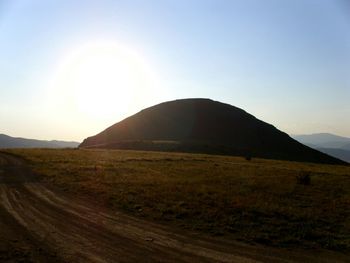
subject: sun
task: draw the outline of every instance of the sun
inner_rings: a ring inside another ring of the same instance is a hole
[[[158,85],[157,77],[152,69],[142,56],[130,49],[119,44],[108,42],[94,42],[79,47],[68,55],[61,64],[58,76],[56,78],[56,85],[65,98],[67,103],[76,110],[93,117],[102,118],[126,114],[131,108],[135,108],[141,102],[151,98],[152,94],[156,94]]]

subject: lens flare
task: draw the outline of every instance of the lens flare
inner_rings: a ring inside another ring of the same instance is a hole
[[[152,100],[152,94],[157,94],[158,82],[156,75],[141,55],[126,47],[115,43],[105,42],[97,42],[84,45],[75,50],[65,57],[60,66],[54,82],[55,90],[59,93],[61,98],[64,98],[63,104],[75,110],[79,111],[92,117],[103,118],[110,116],[120,116],[127,113],[130,109],[138,107],[143,101]]]

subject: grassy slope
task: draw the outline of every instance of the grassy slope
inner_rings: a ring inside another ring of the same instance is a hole
[[[276,246],[320,247],[341,250],[350,249],[350,167],[301,163],[255,159],[247,162],[244,158],[186,154],[127,151],[87,150],[47,150],[31,149],[10,151],[26,158],[37,172],[43,175],[43,180],[52,183],[66,191],[88,195],[105,202],[111,206],[141,216],[186,228],[213,233],[248,242],[256,242]],[[296,177],[302,171],[311,171],[311,186],[296,184]]]

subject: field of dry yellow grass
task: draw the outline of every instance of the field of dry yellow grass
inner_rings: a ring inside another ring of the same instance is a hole
[[[258,243],[271,246],[286,247],[323,248],[335,250],[350,250],[350,167],[257,159],[248,160],[238,157],[234,157],[193,154],[106,150],[79,150],[17,149],[7,151],[27,160],[33,170],[40,174],[42,180],[62,190],[79,195],[86,195],[107,204],[113,209],[120,209],[137,216],[186,229],[204,232],[250,243]],[[310,178],[310,184],[306,181],[300,181],[300,176]]]

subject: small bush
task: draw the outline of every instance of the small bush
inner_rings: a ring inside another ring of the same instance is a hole
[[[297,177],[296,176],[297,182],[298,184],[305,185],[310,185],[311,183],[311,173],[307,171],[301,171]]]

